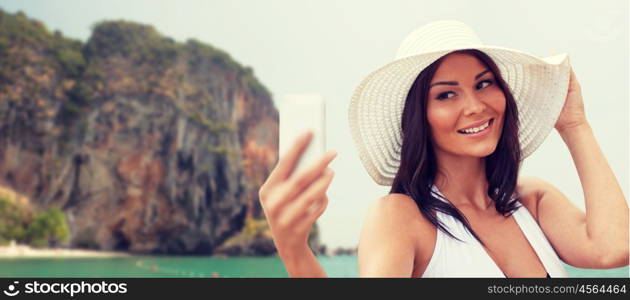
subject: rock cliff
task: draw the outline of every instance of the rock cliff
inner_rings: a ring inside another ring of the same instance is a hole
[[[258,202],[258,190],[277,160],[278,130],[278,114],[270,94],[254,75],[252,69],[239,64],[223,51],[193,39],[182,43],[161,35],[153,27],[126,21],[109,21],[96,24],[89,39],[85,42],[68,39],[59,32],[49,33],[44,25],[19,13],[13,15],[0,11],[0,184],[28,196],[37,207],[60,206],[66,214],[71,230],[71,246],[142,253],[210,254],[225,241],[240,232],[247,220],[264,218]]]

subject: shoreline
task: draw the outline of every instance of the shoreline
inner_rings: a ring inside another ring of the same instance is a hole
[[[13,258],[68,258],[75,257],[96,258],[100,257],[104,258],[121,257],[128,257],[133,255],[124,252],[108,251],[103,251],[79,249],[55,248],[34,248],[28,245],[16,244],[12,243],[8,245],[0,246],[0,259]]]
[[[23,258],[110,258],[121,257],[144,256],[164,256],[162,255],[140,254],[136,253],[117,251],[106,251],[82,249],[60,248],[36,248],[23,244],[10,243],[9,245],[0,245],[0,260],[4,259]],[[336,251],[338,253],[326,254],[322,254],[317,256],[328,258],[340,256],[357,255],[349,251],[345,252]],[[208,257],[219,259],[227,259],[233,257],[243,257],[241,256],[231,256],[223,254],[206,255]],[[193,256],[183,255],[187,257],[195,257],[193,254]],[[164,255],[167,256],[180,256],[178,255]],[[262,257],[270,257],[268,256],[259,256]]]

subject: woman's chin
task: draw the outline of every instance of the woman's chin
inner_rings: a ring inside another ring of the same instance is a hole
[[[495,152],[496,148],[496,144],[494,145],[490,145],[486,146],[480,145],[466,149],[464,151],[467,155],[481,158],[486,157],[490,155]]]
[[[494,142],[489,141],[480,143],[471,143],[459,144],[457,148],[438,148],[438,151],[449,153],[452,155],[473,157],[482,158],[486,157],[494,153],[499,142],[495,140]]]

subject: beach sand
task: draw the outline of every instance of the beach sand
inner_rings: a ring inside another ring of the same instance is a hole
[[[47,258],[58,257],[88,257],[92,258],[97,257],[102,257],[106,258],[113,257],[122,257],[129,256],[132,255],[124,252],[103,251],[76,249],[52,248],[33,248],[27,245],[16,244],[12,242],[8,245],[0,246],[0,258],[20,258],[43,257]]]

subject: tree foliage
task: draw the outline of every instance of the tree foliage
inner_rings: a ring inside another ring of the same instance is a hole
[[[69,237],[69,229],[65,218],[65,214],[57,207],[50,207],[36,215],[32,221],[28,226],[26,233],[27,238],[31,245],[37,247],[57,246],[68,241]]]
[[[15,204],[5,196],[0,195],[0,244],[6,244],[12,240],[19,242],[24,242],[26,239],[26,227],[28,223],[28,215],[27,210],[20,206]]]
[[[33,216],[25,207],[15,203],[4,196],[0,196],[0,244],[6,244],[12,240],[21,243],[25,243],[37,247],[41,247],[58,246],[68,241],[70,233],[68,225],[66,221],[65,215],[58,207],[50,207],[38,213]]]

